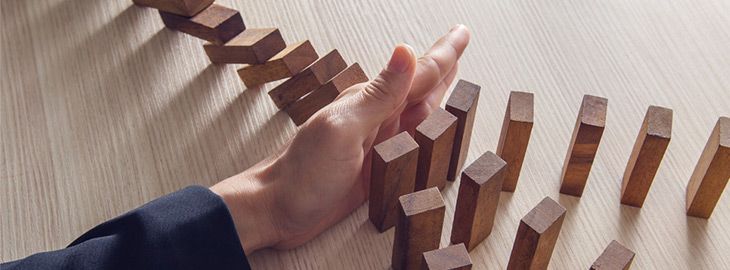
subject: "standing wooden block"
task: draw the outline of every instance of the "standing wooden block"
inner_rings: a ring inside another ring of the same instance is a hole
[[[546,197],[524,217],[520,222],[507,268],[508,270],[527,269],[533,270],[542,269],[547,269],[549,262],[560,232],[565,215],[566,209],[550,198]]]
[[[590,270],[626,270],[630,269],[631,264],[635,256],[635,253],[614,240],[607,247],[603,252],[592,265]]]
[[[439,190],[435,187],[401,196],[399,199],[399,214],[395,230],[392,258],[392,267],[394,270],[409,269],[421,269],[422,254],[427,251],[438,249],[440,241],[445,211],[445,207],[443,199]]]
[[[507,162],[507,170],[502,188],[503,191],[514,192],[517,184],[533,127],[534,103],[534,95],[531,93],[512,91],[509,97],[497,149],[497,154]]]
[[[454,181],[461,170],[463,166],[464,161],[467,156],[475,117],[479,98],[480,86],[464,80],[459,80],[448,99],[445,107],[448,112],[457,117],[457,124],[453,148],[450,160],[447,178],[448,181]]]
[[[188,17],[191,17],[197,14],[204,9],[212,4],[215,0],[132,0],[137,5],[151,7],[156,9],[170,13]]]
[[[278,53],[266,62],[259,65],[248,65],[238,70],[239,76],[247,86],[253,86],[290,77],[298,73],[306,67],[314,62],[318,57],[317,53],[308,40],[288,46],[285,49]]]
[[[636,207],[642,207],[652,183],[671,138],[673,111],[670,109],[654,106],[650,106],[647,111],[627,165],[622,182],[621,197],[621,203]]]
[[[451,243],[464,243],[469,251],[473,250],[476,246],[489,236],[492,230],[501,190],[506,169],[506,162],[492,152],[487,152],[464,170],[462,174],[452,228],[451,239]]]
[[[420,148],[416,185],[416,190],[421,190],[432,187],[437,187],[442,190],[445,186],[446,180],[455,137],[457,118],[444,109],[438,108],[433,112],[420,124],[416,128],[416,132],[414,137]]]
[[[403,132],[375,146],[372,157],[371,179],[369,197],[369,219],[374,224],[378,231],[382,232],[394,226],[397,220],[398,214],[397,206],[399,197],[412,192],[415,185],[416,168],[418,159],[418,145],[407,132]]]
[[[166,12],[161,10],[160,14],[164,24],[169,28],[175,30],[180,31],[216,44],[223,44],[239,34],[246,28],[239,12],[235,10],[216,4],[212,4],[193,17],[186,17]]]
[[[302,71],[273,89],[268,94],[278,108],[282,109],[314,90],[320,87],[336,75],[344,70],[347,66],[345,61],[337,50],[334,50],[316,61],[311,65]]]
[[[468,270],[472,268],[472,264],[470,256],[463,243],[454,245],[440,249],[430,251],[423,253],[422,268],[424,270]]]
[[[607,103],[607,99],[589,95],[585,95],[582,102],[562,172],[562,183],[560,192],[564,194],[581,197],[584,189],[603,133],[606,121]]]
[[[262,28],[258,29],[246,29],[231,40],[222,45],[211,43],[204,44],[205,51],[212,63],[219,64],[231,64],[235,63],[242,64],[258,64],[263,63],[275,55],[286,47],[285,42],[282,37],[279,30],[275,28]]]
[[[726,186],[730,177],[730,118],[726,117],[720,117],[716,124],[700,157],[688,184],[686,194],[686,203],[687,215],[708,219],[710,217]]]

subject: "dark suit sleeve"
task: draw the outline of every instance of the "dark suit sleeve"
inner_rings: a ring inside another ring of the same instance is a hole
[[[64,249],[35,254],[23,259],[0,265],[1,270],[28,269],[250,269],[231,217],[225,204],[221,198],[205,187],[193,186],[157,199],[139,208],[97,226],[84,234]]]

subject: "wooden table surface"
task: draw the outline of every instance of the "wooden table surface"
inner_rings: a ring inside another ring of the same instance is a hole
[[[549,268],[554,269],[586,269],[613,238],[637,252],[634,269],[730,269],[730,196],[724,195],[710,220],[688,218],[684,213],[686,184],[717,117],[730,113],[730,2],[721,0],[621,0],[491,1],[475,0],[281,1],[219,0],[223,4],[239,9],[249,27],[279,27],[287,43],[310,39],[320,53],[337,47],[349,62],[359,61],[368,74],[373,75],[384,65],[394,43],[407,42],[421,53],[454,23],[464,23],[473,30],[473,40],[463,57],[459,77],[481,84],[482,93],[467,164],[487,150],[495,151],[509,90],[526,90],[536,93],[535,124],[517,192],[502,194],[492,235],[470,254],[477,269],[505,269],[520,218],[545,196],[551,196],[569,209]],[[193,184],[207,186],[247,168],[283,145],[297,129],[285,114],[278,112],[266,93],[275,83],[247,90],[235,73],[236,66],[211,66],[198,39],[165,29],[156,10],[137,7],[125,0],[49,1],[1,0],[2,57],[0,107],[0,261],[15,260],[36,252],[61,248],[92,226],[162,195]],[[291,251],[262,251],[249,258],[256,269],[383,269],[389,267],[393,230],[379,235],[367,220],[367,203],[346,219],[306,245]],[[619,204],[621,178],[646,109],[651,104],[674,108],[674,136],[642,210]],[[583,93],[603,96],[609,99],[607,126],[583,198],[559,195],[560,172]],[[448,240],[458,186],[450,184],[444,191],[447,207],[442,247]]]

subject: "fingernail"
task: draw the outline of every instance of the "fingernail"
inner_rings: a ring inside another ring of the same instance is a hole
[[[449,31],[449,32],[453,32],[458,29],[464,26],[463,24],[457,24],[453,26],[452,27]]]
[[[411,62],[412,55],[410,47],[407,45],[398,45],[394,51],[389,61],[387,69],[392,72],[402,73],[408,70]]]

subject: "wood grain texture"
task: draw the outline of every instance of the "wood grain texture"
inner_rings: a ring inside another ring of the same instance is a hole
[[[564,163],[562,174],[562,180],[560,192],[564,194],[581,197],[585,188],[606,124],[607,104],[607,99],[590,95],[585,95],[581,104],[572,137]]]
[[[407,194],[399,197],[398,210],[398,216],[394,234],[395,234],[392,252],[391,266],[393,270],[410,269],[421,269],[422,257],[423,253],[431,250],[438,249],[442,233],[442,227],[444,222],[445,210],[445,205],[441,194],[437,187],[434,187]]]
[[[631,265],[636,254],[613,239],[606,248],[591,266],[589,270],[626,270],[630,269]]]
[[[275,28],[250,28],[245,30],[224,44],[206,43],[204,46],[205,51],[212,63],[219,64],[262,64],[285,48],[286,44],[279,30]]]
[[[527,269],[532,270],[547,269],[551,259],[553,251],[559,236],[566,213],[566,209],[558,203],[548,197],[546,197],[521,219],[519,227],[517,232],[507,268],[509,270],[518,270]]]
[[[513,91],[510,93],[498,143],[496,154],[507,162],[507,169],[502,187],[503,191],[515,192],[518,181],[531,135],[534,119],[534,94],[525,92]]]
[[[318,59],[318,54],[308,39],[288,46],[263,64],[252,65],[248,65],[238,70],[238,75],[247,87],[251,87],[278,80],[294,76]]]
[[[474,269],[505,269],[520,218],[547,195],[569,208],[549,269],[587,269],[613,238],[637,252],[632,269],[730,269],[730,230],[730,196],[723,194],[710,219],[687,218],[684,199],[688,181],[719,116],[730,116],[730,79],[722,74],[730,74],[730,2],[722,0],[627,0],[485,1],[481,0],[427,1],[275,1],[217,0],[219,4],[239,10],[250,28],[277,27],[288,44],[309,38],[321,53],[336,47],[347,60],[360,63],[366,75],[376,75],[387,62],[394,44],[405,41],[420,55],[456,22],[468,25],[474,35],[461,59],[457,76],[483,86],[466,164],[470,164],[482,153],[496,149],[510,89],[528,89],[535,93],[535,123],[516,193],[502,193],[492,235],[471,252]],[[230,65],[211,65],[199,39],[164,28],[156,10],[132,5],[131,1],[49,0],[38,1],[2,0],[0,6],[0,169],[0,261],[15,260],[36,252],[61,248],[97,224],[163,195],[192,184],[208,186],[243,170],[270,155],[288,141],[297,128],[272,102],[267,94],[276,83],[246,89]],[[380,234],[368,221],[368,206],[363,207],[303,247],[287,251],[265,250],[248,257],[254,269],[385,269],[390,266],[393,230]],[[650,103],[674,109],[673,137],[642,209],[620,205],[621,180],[641,122]],[[559,194],[561,168],[582,95],[587,93],[611,99],[608,125],[591,172],[591,181],[581,200]],[[442,190],[447,210],[440,246],[448,246],[459,179]]]
[[[347,64],[343,58],[337,50],[333,50],[316,61],[296,75],[269,91],[269,95],[277,107],[282,109],[290,105],[298,100],[302,97],[326,83],[346,68]]]
[[[216,44],[223,44],[233,38],[246,29],[243,19],[238,11],[218,4],[212,4],[194,16],[190,17],[182,16],[160,10],[159,12],[163,22],[168,28],[188,34]]]
[[[175,14],[183,16],[191,17],[195,15],[204,9],[212,4],[215,0],[133,0],[134,3],[141,6],[149,7],[164,11]]]
[[[422,269],[427,270],[468,270],[472,269],[472,263],[468,252],[463,243],[458,243],[460,244],[453,245],[443,248],[426,252],[423,252]]]
[[[419,158],[415,190],[421,190],[432,187],[437,187],[442,190],[445,186],[455,137],[457,118],[442,108],[437,108],[417,126],[414,137],[420,148]]]
[[[708,219],[711,216],[730,178],[730,118],[726,117],[720,117],[708,138],[707,143],[697,163],[687,186],[686,193],[686,203],[687,215]]]
[[[447,181],[455,181],[462,168],[468,152],[479,99],[480,86],[464,80],[459,80],[450,95],[446,102],[445,109],[453,115],[457,117],[457,124],[453,148],[449,165],[447,177]]]

